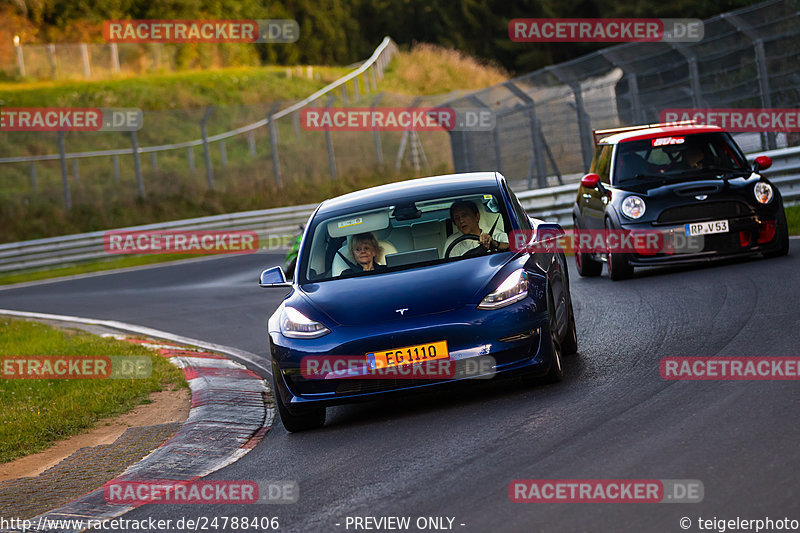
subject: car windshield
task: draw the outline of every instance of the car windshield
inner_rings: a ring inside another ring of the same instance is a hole
[[[619,186],[630,185],[653,180],[671,181],[714,177],[751,172],[746,161],[738,148],[726,133],[715,132],[711,133],[665,135],[661,137],[620,143],[617,147],[614,171],[614,184]]]
[[[489,234],[494,243],[508,243],[509,219],[503,203],[495,194],[476,194],[409,200],[389,205],[316,218],[309,229],[300,271],[300,283],[318,282],[341,278],[381,274],[386,272],[416,268],[444,262],[466,260],[488,253],[488,249],[479,243],[480,233]]]

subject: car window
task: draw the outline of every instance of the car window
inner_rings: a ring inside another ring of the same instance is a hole
[[[466,250],[480,246],[475,238],[469,236],[453,247],[450,257],[446,256],[448,246],[464,235],[451,218],[451,207],[457,203],[456,210],[467,211],[467,221],[460,227],[468,229],[474,215],[479,233],[490,233],[497,242],[508,242],[508,233],[511,229],[504,203],[497,193],[486,193],[399,201],[389,205],[341,213],[331,216],[318,215],[309,228],[309,236],[305,239],[300,270],[300,282],[318,282],[341,278],[365,275],[379,275],[386,272],[416,268],[449,261],[469,260],[479,254],[462,254]],[[529,224],[522,206],[511,205],[512,209],[521,209],[519,216],[523,224]]]
[[[526,211],[522,206],[517,196],[505,184],[505,191],[511,199],[511,204],[516,217],[519,222],[521,229],[526,230],[530,230],[532,227]]]
[[[726,171],[747,172],[749,167],[743,156],[727,134],[721,132],[665,135],[661,137],[619,143],[615,160],[615,184],[633,183],[655,179],[687,179],[693,176],[706,178],[720,175]]]
[[[613,146],[611,145],[601,145],[596,148],[595,156],[590,171],[599,175],[603,183],[610,184],[610,169],[611,157]]]

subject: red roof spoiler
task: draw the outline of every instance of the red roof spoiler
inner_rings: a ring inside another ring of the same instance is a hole
[[[618,128],[599,130],[593,130],[593,137],[595,145],[597,144],[600,138],[616,134],[627,132],[647,129],[661,127],[697,125],[695,120],[684,120],[686,121],[660,123],[656,124],[651,124],[632,126]]]

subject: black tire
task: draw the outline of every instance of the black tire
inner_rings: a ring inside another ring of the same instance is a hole
[[[549,329],[549,335],[552,346],[553,360],[548,371],[544,376],[536,377],[526,377],[522,379],[526,385],[531,385],[550,384],[562,381],[564,376],[563,371],[563,352],[558,337],[557,329],[555,321],[555,315],[552,295],[548,295]]]
[[[276,402],[282,423],[286,430],[293,433],[298,432],[321,428],[324,424],[326,419],[326,408],[315,408],[307,411],[300,415],[290,413],[282,401],[278,392],[273,388]]]
[[[629,254],[621,253],[607,253],[607,260],[608,272],[611,280],[618,281],[627,279],[633,276],[634,268],[629,261]],[[613,226],[610,221],[611,220],[606,219],[606,230],[614,230]]]
[[[779,248],[763,254],[765,258],[773,258],[787,255],[789,251],[789,243],[788,224],[786,220],[785,211],[781,207],[777,220],[777,226],[776,231],[780,244]]]
[[[601,275],[603,266],[602,262],[594,259],[591,254],[584,253],[577,251],[575,253],[575,259],[577,270],[580,276],[585,277],[596,277]],[[579,230],[576,221],[573,227]]]
[[[567,331],[566,331],[561,343],[561,350],[564,355],[570,355],[575,354],[578,350],[578,346],[577,333],[573,308],[570,300],[569,311],[569,318]]]

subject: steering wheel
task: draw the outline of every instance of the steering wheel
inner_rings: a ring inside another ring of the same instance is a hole
[[[447,248],[445,255],[445,259],[448,259],[454,247],[461,242],[468,240],[472,240],[479,241],[480,236],[471,234],[463,234],[454,240]],[[482,248],[488,252],[488,249],[487,249],[481,245],[475,248]],[[470,250],[468,253],[472,252],[474,250]]]

